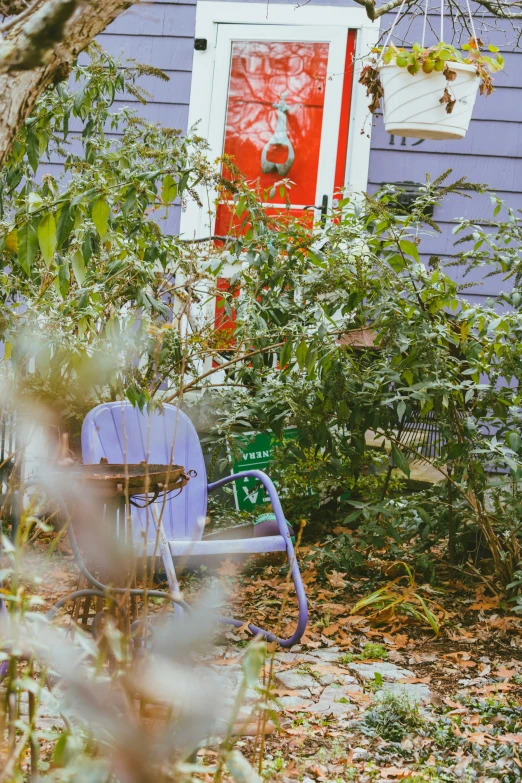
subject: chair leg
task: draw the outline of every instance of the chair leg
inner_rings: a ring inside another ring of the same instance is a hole
[[[87,596],[82,600],[84,600],[84,604],[81,622],[82,622],[82,625],[87,626],[88,624],[89,615],[92,598],[91,596]]]
[[[167,537],[161,519],[155,520],[158,532],[158,540],[160,553],[165,569],[170,591],[172,595],[180,595],[180,591],[172,555]],[[175,604],[174,610],[176,615],[183,615],[184,613],[180,605]]]
[[[256,635],[262,635],[264,639],[270,642],[277,642],[278,645],[284,648],[289,648],[299,643],[306,629],[308,618],[308,604],[304,587],[292,543],[288,539],[287,548],[287,554],[289,563],[291,567],[291,574],[297,597],[299,613],[297,627],[291,637],[284,639],[276,636],[272,633],[253,624],[249,624],[249,630]],[[223,616],[217,618],[222,622],[236,627],[240,627],[245,623],[243,621]]]
[[[81,599],[77,598],[73,603],[72,612],[72,620],[75,624],[78,620],[81,606]],[[86,581],[84,576],[80,573],[76,590],[79,591],[84,589],[86,585]]]

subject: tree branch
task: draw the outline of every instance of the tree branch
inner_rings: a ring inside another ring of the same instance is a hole
[[[41,0],[34,0],[30,5],[26,6],[15,15],[10,18],[0,26],[0,32],[4,33],[29,16],[37,7],[41,2]]]
[[[514,0],[511,2],[503,2],[492,0],[475,0],[475,4],[485,9],[495,17],[510,20],[522,19],[522,1],[518,0]],[[370,20],[375,21],[401,5],[402,0],[390,0],[377,8],[375,0],[355,0],[355,2],[364,7]],[[418,0],[406,0],[404,8],[405,14],[413,6],[418,4]],[[521,10],[514,13],[509,9],[517,8]]]
[[[62,42],[65,34],[65,28],[79,4],[79,0],[48,0],[43,4],[37,0],[16,17],[5,22],[1,29],[13,29],[13,36],[0,43],[0,69],[4,72],[33,69],[46,63],[58,43]]]
[[[100,32],[136,0],[46,0],[28,8],[29,14],[22,13],[15,19],[7,37],[0,44],[0,93],[0,166],[4,163],[19,129],[30,114],[43,91],[52,84],[67,78],[73,61]]]

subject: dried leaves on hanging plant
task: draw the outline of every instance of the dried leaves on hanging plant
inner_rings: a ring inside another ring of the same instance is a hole
[[[383,97],[384,93],[379,74],[379,70],[371,65],[367,65],[362,69],[359,81],[359,83],[366,87],[366,95],[372,97],[369,107],[370,113],[375,113],[380,107],[380,99]]]
[[[451,114],[453,110],[456,103],[456,98],[452,97],[447,87],[446,87],[443,95],[440,100],[440,104],[445,104],[445,109],[447,114]]]

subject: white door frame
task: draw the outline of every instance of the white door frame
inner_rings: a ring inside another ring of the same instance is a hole
[[[364,60],[378,41],[380,22],[371,22],[362,8],[331,6],[305,6],[298,8],[288,5],[269,5],[265,2],[215,2],[211,0],[197,0],[195,38],[207,39],[207,50],[194,52],[189,117],[189,129],[197,124],[197,133],[207,139],[210,145],[209,158],[213,160],[222,154],[227,104],[229,57],[223,56],[232,39],[237,37],[240,25],[259,25],[259,39],[273,37],[275,27],[279,36],[284,26],[286,40],[321,40],[321,36],[332,42],[332,58],[329,57],[328,70],[332,75],[343,73],[346,48],[346,34],[349,29],[357,31],[346,170],[345,192],[357,194],[365,190],[367,185],[372,124],[364,88],[358,85],[358,77]],[[321,169],[318,176],[317,193],[332,193],[324,181],[333,177],[337,149],[338,124],[331,121],[323,131],[321,142]],[[208,235],[212,229],[209,213],[191,201],[181,216],[181,234],[188,238]],[[325,99],[324,118],[339,117],[341,90],[330,89],[330,103],[328,112]],[[202,194],[204,204],[212,204],[214,194]],[[344,48],[339,44],[344,35]]]

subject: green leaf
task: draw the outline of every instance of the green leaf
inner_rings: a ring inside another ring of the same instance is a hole
[[[132,187],[127,190],[125,197],[125,200],[122,209],[124,214],[127,215],[131,212],[134,207],[136,203],[137,199],[136,188]]]
[[[308,349],[306,343],[304,339],[302,340],[297,348],[295,353],[296,359],[300,368],[303,369],[305,365]]]
[[[185,189],[188,183],[188,180],[190,175],[190,171],[186,171],[182,176],[179,181],[178,187],[178,191],[179,195],[181,195]]]
[[[92,243],[92,238],[90,233],[86,233],[84,240],[82,244],[82,252],[84,260],[87,265],[91,257],[93,252]]]
[[[85,264],[83,255],[80,251],[76,251],[73,255],[72,262],[72,268],[74,276],[80,288],[83,284],[86,274]]]
[[[38,225],[38,240],[42,256],[48,268],[49,268],[53,260],[55,251],[57,246],[57,229],[55,216],[50,212],[43,216]]]
[[[235,783],[263,783],[263,779],[259,775],[253,768],[248,760],[241,754],[239,750],[234,750],[226,755],[226,762]]]
[[[409,478],[410,476],[410,468],[407,460],[403,453],[392,442],[392,454],[393,462],[394,466],[398,468]]]
[[[394,272],[398,273],[402,271],[406,268],[406,264],[404,258],[400,254],[396,253],[387,259],[388,262]]]
[[[496,53],[499,51],[499,47],[496,46],[492,44],[488,44],[488,50],[491,52]]]
[[[43,198],[40,194],[35,192],[31,192],[28,196],[27,200],[28,212],[32,213],[40,209],[44,202]]]
[[[107,232],[110,213],[110,208],[106,200],[102,196],[93,203],[91,215],[92,215],[92,219],[100,237],[103,240]]]
[[[242,194],[238,201],[235,208],[235,213],[237,217],[241,217],[245,209],[245,199],[243,195]]]
[[[307,354],[306,361],[306,369],[309,375],[313,375],[312,374],[314,370],[318,355],[317,349],[309,349]]]
[[[75,218],[74,210],[71,209],[70,203],[65,203],[60,212],[57,225],[56,239],[57,243],[57,248],[60,248],[68,238],[74,225],[74,216]]]
[[[506,439],[509,446],[513,451],[518,452],[522,444],[522,439],[520,435],[516,432],[508,432]]]
[[[257,684],[260,671],[264,663],[266,656],[266,645],[262,642],[256,642],[249,647],[245,656],[242,661],[241,666],[248,687],[253,687]]]
[[[18,247],[18,261],[24,272],[29,276],[31,267],[38,250],[38,238],[32,222],[27,222],[17,231]]]
[[[435,635],[439,635],[440,629],[439,623],[434,615],[431,611],[422,597],[417,593],[413,593],[421,605],[424,612],[424,615],[435,634]]]
[[[58,290],[63,299],[65,299],[67,295],[69,290],[70,280],[70,273],[69,264],[67,259],[60,258],[60,263],[58,267],[58,275],[55,281]]]
[[[161,198],[164,204],[168,204],[175,200],[177,196],[178,192],[178,188],[177,184],[170,173],[163,178],[162,185]]]
[[[65,762],[66,754],[67,740],[69,736],[67,732],[63,732],[58,739],[55,745],[53,755],[53,766],[59,767],[63,766]]]
[[[292,352],[293,346],[291,338],[288,338],[284,344],[281,349],[279,361],[280,368],[283,369],[287,366],[292,356]]]
[[[342,399],[340,403],[338,409],[338,417],[342,420],[347,420],[350,415],[350,409],[346,401],[347,400]]]
[[[29,132],[27,136],[26,145],[27,143],[27,157],[29,161],[31,167],[34,173],[36,173],[38,167],[40,156],[39,141],[37,136],[34,132]]]
[[[402,251],[405,255],[410,256],[418,263],[420,261],[418,249],[417,245],[412,242],[408,240],[400,240],[399,244]]]

